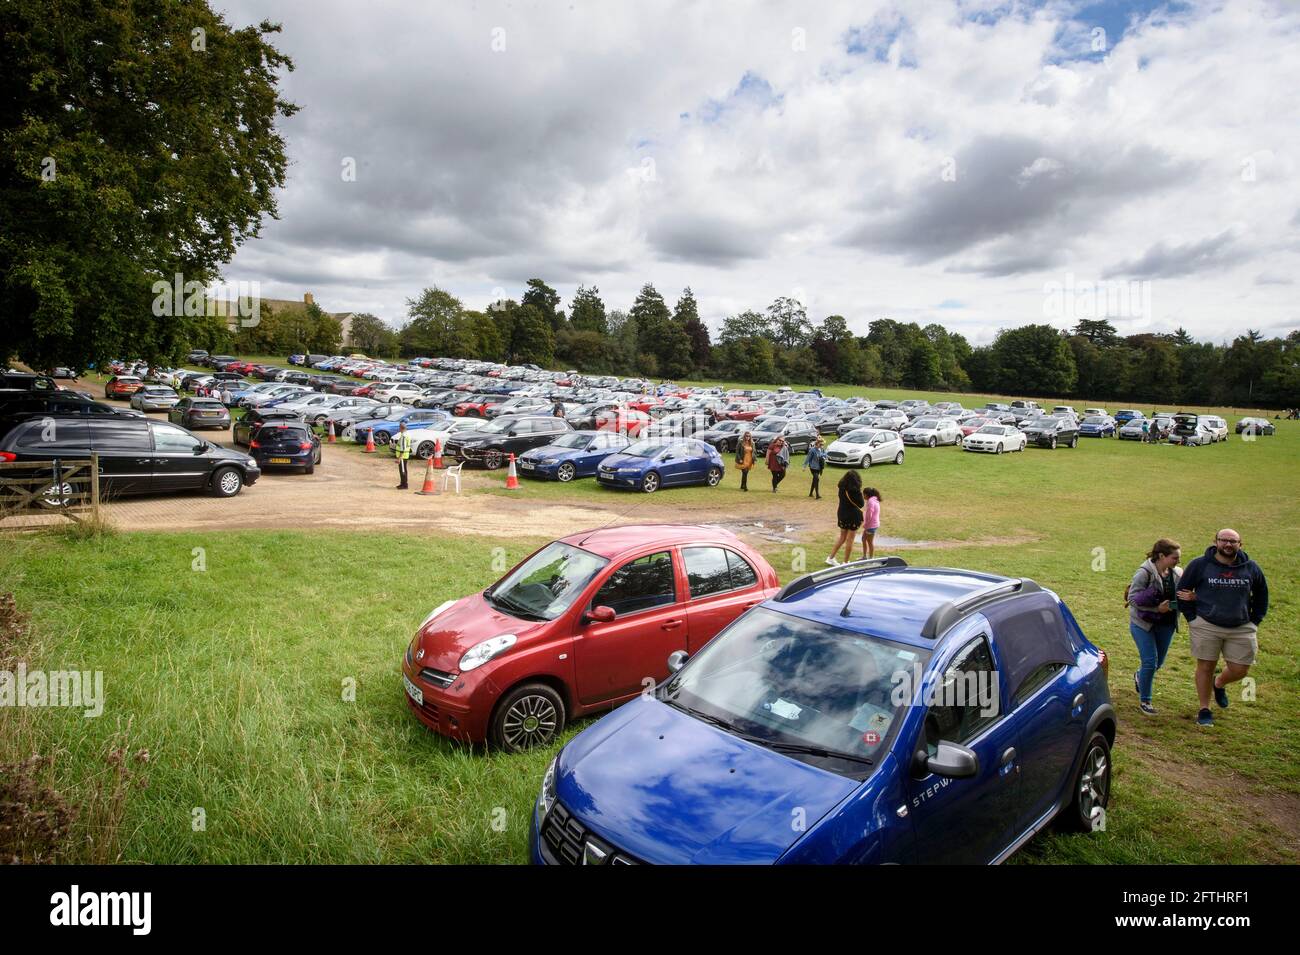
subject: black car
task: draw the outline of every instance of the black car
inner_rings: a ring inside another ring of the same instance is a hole
[[[661,416],[638,432],[638,437],[695,437],[710,428],[707,413],[696,410],[682,412],[680,411]]]
[[[721,452],[735,451],[744,433],[754,431],[754,422],[742,420],[725,420],[717,423],[711,428],[698,432],[692,436],[696,439],[702,440],[716,448]]]
[[[261,474],[258,464],[246,454],[219,447],[169,422],[130,416],[55,414],[52,428],[50,415],[8,416],[0,420],[0,460],[17,462],[86,459],[93,453],[98,454],[102,496],[193,490],[206,490],[220,497],[234,496],[247,484],[253,484]]]
[[[816,429],[819,434],[826,435],[838,435],[845,418],[834,412],[825,411],[823,412],[812,412],[802,419],[798,419],[806,422]]]
[[[0,395],[15,392],[53,392],[58,390],[58,386],[50,376],[18,372],[0,372]]]
[[[168,411],[168,420],[190,430],[197,430],[203,428],[215,428],[223,430],[231,426],[231,417],[229,411],[221,401],[214,398],[206,398],[184,397]]]
[[[253,431],[257,430],[260,426],[270,421],[279,422],[289,422],[294,421],[305,424],[302,415],[296,412],[279,410],[272,408],[263,410],[259,409],[250,409],[242,418],[235,422],[232,432],[232,441],[237,445],[249,445]]]
[[[779,435],[784,438],[791,454],[806,452],[818,437],[818,432],[807,420],[774,419],[752,432],[755,450],[759,454],[765,453],[771,442]]]
[[[1041,417],[1032,419],[1022,425],[1020,429],[1026,436],[1028,442],[1039,446],[1055,449],[1061,444],[1074,449],[1078,443],[1078,426],[1072,418],[1058,417]]]
[[[473,430],[458,432],[449,437],[444,448],[444,454],[460,462],[478,463],[491,470],[505,465],[511,454],[518,455],[530,449],[552,443],[558,436],[572,430],[564,419],[552,416],[530,415],[502,415]]]
[[[322,462],[321,438],[314,434],[306,423],[300,420],[278,420],[272,419],[258,426],[249,443],[249,452],[263,469],[284,467],[301,469],[305,474],[312,474],[316,465]]]
[[[75,392],[67,391],[48,392],[44,391],[0,392],[0,415],[11,415],[30,413],[110,414],[128,417],[138,417],[143,415],[131,409],[112,406]]]

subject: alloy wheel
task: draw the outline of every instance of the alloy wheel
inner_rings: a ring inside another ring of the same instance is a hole
[[[1105,808],[1109,786],[1109,762],[1102,746],[1093,746],[1085,759],[1079,782],[1079,800],[1080,812],[1084,821],[1091,822],[1094,813]]]
[[[554,736],[558,723],[558,715],[551,701],[540,695],[526,695],[517,700],[508,710],[502,723],[502,735],[509,748],[521,749],[548,742]]]

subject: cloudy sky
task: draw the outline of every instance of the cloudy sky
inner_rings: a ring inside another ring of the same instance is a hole
[[[396,326],[404,320],[406,299],[435,283],[478,309],[540,275],[569,300],[577,284],[597,285],[609,308],[626,308],[647,280],[671,302],[689,284],[709,324],[782,295],[800,298],[814,319],[839,312],[861,333],[875,317],[941,324],[984,343],[1001,327],[1047,321],[1062,327],[1105,307],[1124,333],[1185,327],[1198,337],[1218,342],[1249,326],[1274,336],[1300,326],[1300,107],[1300,4],[1292,0],[1230,0],[1186,3],[953,0],[681,3],[664,0],[213,0],[235,27],[269,18],[284,24],[278,43],[297,63],[283,89],[303,110],[284,124],[291,160],[280,216],[226,268],[227,281],[259,281],[267,298],[298,298],[309,289],[327,310],[372,311]]]

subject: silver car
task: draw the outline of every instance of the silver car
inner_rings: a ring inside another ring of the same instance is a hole
[[[180,396],[173,388],[162,385],[145,385],[134,393],[131,397],[130,402],[131,407],[141,411],[168,411],[179,402]]]

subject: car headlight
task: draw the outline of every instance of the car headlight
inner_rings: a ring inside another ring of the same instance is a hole
[[[559,460],[556,458],[544,458],[539,463],[544,466],[548,466],[556,464]]]
[[[428,624],[431,620],[453,605],[456,601],[453,599],[444,602],[432,610],[422,622],[419,629],[421,629]]]
[[[258,467],[256,460],[252,458],[245,459],[248,467],[254,468]]]
[[[550,763],[544,775],[537,805],[539,824],[544,823],[556,801],[556,778],[558,758],[558,754]]]
[[[459,663],[459,669],[463,672],[474,669],[486,663],[509,648],[516,642],[517,638],[515,634],[502,634],[479,643],[466,652],[462,657]]]

